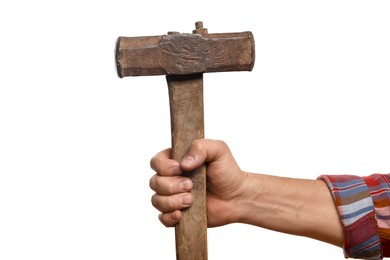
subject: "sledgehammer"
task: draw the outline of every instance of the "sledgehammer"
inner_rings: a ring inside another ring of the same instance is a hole
[[[193,141],[204,137],[203,73],[209,72],[238,71],[251,71],[254,65],[255,57],[255,46],[253,36],[251,32],[209,34],[202,22],[195,22],[196,28],[192,34],[173,32],[160,36],[132,37],[119,37],[116,46],[116,58],[118,77],[135,76],[165,75],[168,84],[171,122],[172,156],[174,160],[181,161]],[[175,226],[176,248],[177,260],[207,260],[207,225],[206,202],[206,167],[202,166],[195,170],[184,174],[193,180],[194,185],[192,191],[194,199],[193,205],[183,212],[182,220]]]

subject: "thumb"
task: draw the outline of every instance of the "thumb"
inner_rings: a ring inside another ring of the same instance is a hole
[[[183,170],[188,171],[193,170],[207,162],[214,161],[219,159],[225,155],[228,150],[230,155],[230,151],[226,144],[222,141],[206,139],[199,139],[194,141],[193,141],[187,152],[180,163]]]

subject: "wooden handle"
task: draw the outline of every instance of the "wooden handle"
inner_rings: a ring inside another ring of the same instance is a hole
[[[174,160],[181,161],[187,151],[193,140],[204,138],[204,120],[203,97],[203,74],[192,74],[184,76],[167,76],[169,95],[171,119],[172,155]],[[192,192],[194,199],[193,205],[187,209],[183,211],[183,217],[179,224],[175,227],[176,245],[176,252],[177,260],[207,260],[207,226],[206,203],[206,167],[202,166],[193,171],[184,173],[184,175],[192,179],[194,185]]]

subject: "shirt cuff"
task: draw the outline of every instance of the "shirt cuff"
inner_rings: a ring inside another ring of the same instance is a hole
[[[334,200],[343,227],[344,237],[344,254],[346,258],[373,259],[382,259],[382,253],[381,240],[375,213],[375,209],[373,201],[371,197],[370,190],[365,181],[364,178],[351,175],[322,175],[317,178],[326,182]]]
[[[374,206],[375,210],[375,215],[380,236],[381,240],[382,249],[382,253],[383,257],[390,257],[390,174],[374,174],[363,178],[365,182],[369,189]]]

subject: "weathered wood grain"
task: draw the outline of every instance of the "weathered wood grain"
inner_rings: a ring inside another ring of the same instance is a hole
[[[115,55],[118,77],[135,76],[166,75],[168,85],[171,120],[172,158],[180,162],[193,141],[204,137],[203,78],[203,73],[210,72],[235,71],[251,71],[254,65],[255,57],[255,45],[253,36],[251,32],[208,34],[208,30],[203,27],[203,22],[196,22],[196,28],[192,34],[172,32],[162,36],[132,37],[119,37],[116,43],[116,50]],[[193,180],[194,185],[192,191],[194,198],[193,205],[183,212],[183,218],[175,228],[176,244],[176,260],[207,260],[207,222],[206,199],[206,166],[202,166],[195,170],[184,174]]]
[[[178,161],[181,161],[192,142],[197,139],[204,138],[203,79],[203,74],[193,74],[190,76],[167,76],[170,103],[171,125],[172,151],[172,158]],[[175,227],[176,247],[177,260],[207,260],[207,230],[206,195],[206,168],[203,166],[193,171],[184,173],[184,175],[190,178],[194,184],[192,192],[195,199],[193,205],[183,212],[183,217],[181,222]]]

